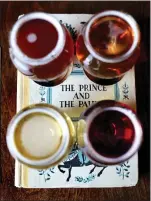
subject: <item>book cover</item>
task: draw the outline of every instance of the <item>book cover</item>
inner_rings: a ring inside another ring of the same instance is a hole
[[[45,87],[38,85],[34,82],[20,73],[18,71],[17,80],[17,111],[30,104],[42,102],[52,104],[60,108],[70,116],[75,125],[75,127],[80,115],[83,110],[96,101],[108,99],[120,101],[129,105],[134,109],[136,109],[135,84],[135,77],[134,68],[129,71],[123,78],[121,81],[114,85],[108,86],[104,86],[98,85],[89,80],[85,75],[80,64],[75,57],[73,64],[74,68],[70,76],[60,85],[53,87]],[[131,159],[120,165],[103,167],[97,167],[89,161],[86,156],[83,160],[80,150],[76,147],[74,145],[72,150],[68,157],[58,165],[44,170],[39,170],[33,169],[21,164],[17,160],[15,164],[15,186],[27,188],[85,188],[114,187],[135,186],[138,180],[138,154],[134,155]],[[92,15],[88,14],[53,14],[58,20],[66,26],[75,40],[78,33],[84,22],[87,22]]]

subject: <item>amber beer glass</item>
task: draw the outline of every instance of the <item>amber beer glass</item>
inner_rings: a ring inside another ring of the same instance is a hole
[[[142,128],[141,124],[134,111],[128,106],[122,103],[110,100],[101,101],[96,103],[92,105],[83,112],[78,123],[77,129],[78,143],[83,152],[84,152],[93,163],[99,166],[104,165],[113,165],[122,163],[132,157],[138,150],[141,144],[142,140]]]
[[[40,12],[36,12],[34,13],[26,14],[17,21],[12,28],[9,39],[10,49],[10,56],[13,63],[16,68],[22,73],[35,81],[41,85],[46,86],[53,86],[57,85],[61,83],[65,80],[72,70],[72,65],[74,50],[73,42],[70,34],[66,28],[57,21],[54,17],[49,14]]]
[[[75,130],[72,122],[70,118],[64,113],[57,108],[51,105],[45,104],[34,104],[36,105],[31,105],[25,108],[18,112],[10,122],[7,131],[6,139],[8,148],[11,154],[15,159],[28,166],[34,168],[45,168],[50,167],[60,162],[67,156],[70,151],[75,140]]]
[[[92,17],[83,27],[78,37],[76,44],[76,54],[79,61],[83,64],[83,68],[85,73],[89,79],[98,84],[107,85],[113,84],[120,80],[126,72],[132,68],[136,62],[139,56],[140,50],[140,31],[138,26],[136,22],[133,17],[126,13],[112,10],[108,10],[97,14]]]

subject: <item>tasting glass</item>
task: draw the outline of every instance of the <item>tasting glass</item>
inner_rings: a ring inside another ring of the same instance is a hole
[[[21,163],[33,168],[47,168],[55,165],[61,162],[69,153],[72,147],[75,142],[75,131],[74,126],[69,116],[56,107],[48,104],[44,104],[40,103],[40,104],[29,105],[29,106],[24,108],[15,115],[10,122],[8,126],[6,138],[8,148],[13,158],[17,160]]]
[[[77,126],[77,140],[80,148],[90,160],[95,164],[99,166],[104,165],[112,165],[119,164],[124,162],[133,156],[138,150],[141,144],[143,136],[142,126],[135,112],[128,106],[122,103],[111,100],[104,100],[106,101],[101,101],[93,104],[89,107],[81,114],[80,119]]]
[[[15,67],[23,74],[27,76],[33,80],[37,83],[43,86],[55,86],[63,82],[68,76],[72,70],[72,66],[74,51],[74,47],[72,38],[69,32],[64,25],[60,24],[60,23],[55,17],[50,14],[41,12],[33,12],[20,17],[15,23],[10,31],[9,42],[10,49],[9,50],[11,59]]]
[[[98,84],[105,85],[110,85],[115,83],[119,81],[124,75],[128,71],[134,66],[139,56],[140,52],[140,31],[137,23],[133,17],[127,13],[119,11],[113,10],[108,10],[99,13],[93,16],[89,21],[85,23],[80,32],[77,39],[76,44],[76,54],[78,59],[81,63],[84,71],[87,77],[92,81]]]

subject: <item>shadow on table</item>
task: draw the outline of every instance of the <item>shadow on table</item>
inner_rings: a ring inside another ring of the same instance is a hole
[[[150,165],[150,114],[150,58],[150,29],[149,31],[150,24],[150,20],[148,17],[147,19],[142,21],[138,21],[141,30],[142,40],[141,54],[140,59],[137,65],[136,66],[135,77],[136,75],[136,87],[137,109],[137,113],[142,123],[144,134],[144,140],[141,148],[139,152],[139,170],[140,176],[149,173]]]

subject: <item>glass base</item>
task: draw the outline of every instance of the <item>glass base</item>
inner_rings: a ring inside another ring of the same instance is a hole
[[[69,67],[69,69],[65,75],[65,76],[57,78],[57,79],[50,81],[45,82],[41,81],[37,81],[33,80],[34,82],[42,86],[49,87],[53,87],[58,85],[65,81],[70,74],[72,70],[72,67]]]
[[[87,77],[93,82],[100,85],[104,85],[109,86],[107,85],[112,85],[120,81],[124,76],[125,75],[119,76],[121,77],[109,79],[97,78],[89,74],[85,71],[84,71]]]
[[[54,82],[55,81],[42,82],[32,80],[36,83],[36,84],[47,87],[52,87],[57,85],[59,85]]]

